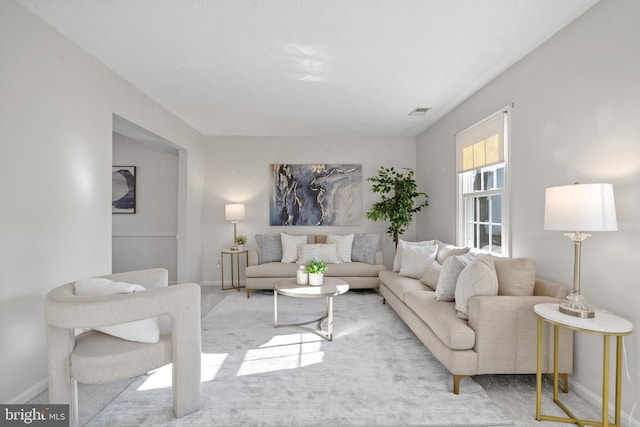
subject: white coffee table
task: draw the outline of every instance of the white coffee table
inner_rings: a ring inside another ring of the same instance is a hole
[[[344,280],[333,278],[325,277],[321,286],[299,285],[296,284],[296,279],[285,279],[278,281],[274,284],[274,327],[294,327],[308,331],[320,336],[330,341],[332,340],[333,332],[333,297],[348,292],[349,286]],[[278,307],[277,302],[278,294],[295,298],[326,298],[326,313],[320,318],[300,323],[278,324]],[[322,323],[327,319],[327,328],[326,332],[322,327]],[[305,326],[312,323],[317,323],[316,329]]]

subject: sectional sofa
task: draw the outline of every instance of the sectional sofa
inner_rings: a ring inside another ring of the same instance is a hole
[[[461,378],[481,374],[530,374],[536,372],[537,320],[532,307],[537,304],[559,302],[568,295],[564,286],[535,277],[535,262],[527,258],[508,259],[470,253],[468,248],[455,247],[436,240],[431,242],[436,245],[434,260],[425,271],[415,271],[415,267],[403,268],[401,250],[406,244],[400,245],[393,270],[380,271],[380,292],[386,302],[436,357],[453,375],[453,392],[458,395]],[[568,391],[567,377],[573,369],[573,332],[561,328],[559,342],[559,371],[563,380],[564,392]],[[545,326],[543,337],[545,350],[543,372],[553,372],[553,337],[551,326]],[[482,276],[488,274],[495,275],[493,289],[473,295],[473,291],[481,288]],[[476,270],[462,273],[475,260]],[[455,294],[450,289],[447,296],[446,282],[453,283]],[[471,281],[465,293],[460,281]],[[462,302],[455,299],[466,301],[466,308],[456,307]],[[460,264],[455,272],[453,264]]]
[[[384,271],[382,252],[378,250],[379,236],[375,234],[315,235],[304,235],[298,236],[281,233],[272,235],[256,235],[258,250],[249,250],[247,267],[245,271],[247,296],[249,298],[252,290],[273,289],[275,282],[284,278],[294,278],[299,265],[305,263],[311,257],[318,257],[328,263],[328,269],[324,276],[344,279],[352,289],[379,288],[380,282],[378,275],[380,271]]]

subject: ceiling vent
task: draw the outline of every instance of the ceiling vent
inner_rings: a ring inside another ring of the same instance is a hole
[[[418,107],[409,113],[410,116],[422,116],[426,114],[426,112],[430,109],[427,107]]]

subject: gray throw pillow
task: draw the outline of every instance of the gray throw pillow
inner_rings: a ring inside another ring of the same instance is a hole
[[[352,247],[351,258],[352,262],[362,262],[370,264],[375,264],[375,258],[379,240],[379,235],[375,234],[368,234],[360,233],[354,235]]]
[[[283,254],[282,249],[281,235],[257,235],[255,236],[258,246],[258,263],[261,264],[272,262],[280,262]]]

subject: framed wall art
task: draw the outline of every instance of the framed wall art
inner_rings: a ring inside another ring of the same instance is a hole
[[[136,166],[112,166],[112,214],[136,214]]]
[[[351,226],[362,225],[362,165],[358,164],[270,164],[271,183],[270,206],[270,226]]]

